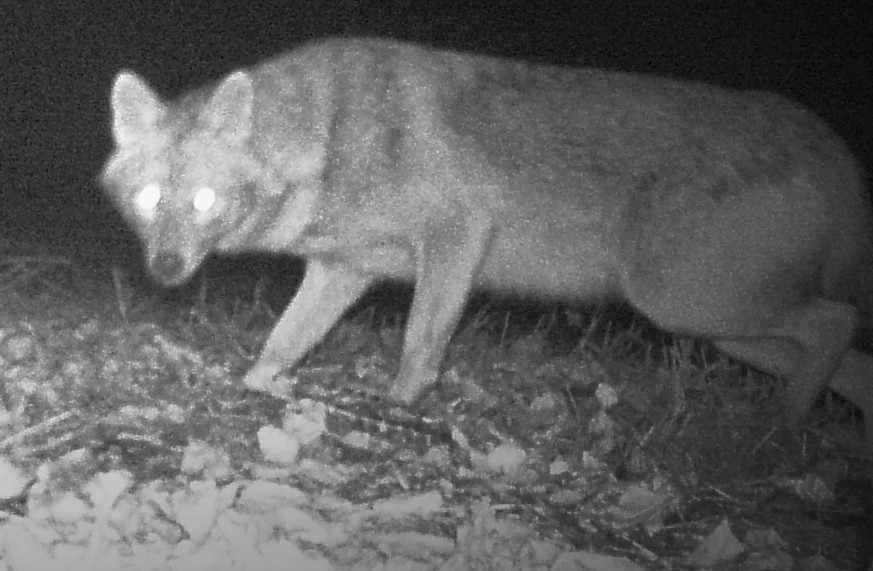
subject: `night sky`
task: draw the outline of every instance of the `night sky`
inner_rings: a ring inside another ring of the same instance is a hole
[[[125,2],[0,0],[0,181],[0,235],[19,236],[23,232],[48,244],[94,253],[101,238],[132,242],[132,236],[102,196],[95,179],[111,147],[108,111],[109,88],[116,72],[128,67],[144,75],[162,94],[170,96],[308,40],[332,34],[367,34],[425,42],[441,46],[566,65],[595,66],[698,79],[729,86],[775,90],[801,101],[821,113],[849,142],[869,168],[873,154],[873,66],[864,54],[873,20],[854,3],[738,2],[715,0],[703,2],[595,1],[507,3],[377,0],[204,2],[175,0]]]

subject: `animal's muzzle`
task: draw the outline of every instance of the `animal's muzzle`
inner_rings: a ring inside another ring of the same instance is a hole
[[[178,285],[184,281],[187,276],[185,258],[179,252],[163,251],[154,255],[150,263],[150,271],[154,278],[164,284],[169,286]]]

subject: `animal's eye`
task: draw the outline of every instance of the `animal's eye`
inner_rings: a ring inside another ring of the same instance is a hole
[[[135,203],[138,209],[145,211],[151,211],[157,206],[161,198],[161,190],[159,185],[152,183],[143,187],[135,197]]]
[[[206,212],[215,204],[216,198],[215,191],[210,187],[202,187],[197,189],[194,195],[193,204],[194,208],[199,212]]]

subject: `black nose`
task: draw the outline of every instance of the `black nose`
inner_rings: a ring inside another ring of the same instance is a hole
[[[177,252],[163,251],[156,254],[152,259],[150,263],[150,270],[152,274],[157,280],[166,285],[176,285],[184,281],[185,263],[184,257]]]

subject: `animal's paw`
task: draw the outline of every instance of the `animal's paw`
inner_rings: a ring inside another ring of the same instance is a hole
[[[290,384],[288,379],[278,375],[282,368],[281,365],[256,363],[246,374],[243,380],[243,384],[249,389],[270,394],[276,396],[287,396],[290,388]]]
[[[389,392],[389,398],[395,402],[405,405],[410,405],[417,401],[428,388],[432,388],[437,379],[437,372],[433,371],[414,375],[399,375],[395,381]]]

